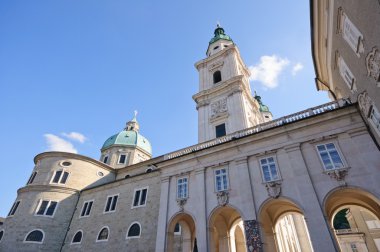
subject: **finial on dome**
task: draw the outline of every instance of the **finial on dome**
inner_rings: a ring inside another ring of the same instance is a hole
[[[221,22],[217,21],[217,28],[220,28],[220,23]]]
[[[128,122],[127,123],[125,129],[127,131],[134,131],[138,132],[139,130],[139,125],[136,118],[138,113],[138,112],[136,109],[134,112],[134,116],[132,120]]]

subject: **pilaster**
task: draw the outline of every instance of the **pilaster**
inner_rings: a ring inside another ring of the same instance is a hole
[[[197,241],[198,251],[208,251],[208,247],[207,238],[208,235],[207,230],[207,219],[206,206],[205,176],[205,172],[204,168],[196,169],[195,173],[197,193],[196,192],[197,202],[197,206],[194,213],[196,220],[196,235]]]
[[[160,200],[157,230],[156,245],[156,252],[160,252],[165,251],[167,235],[167,225],[168,201],[169,203],[168,196],[169,198],[170,177],[165,177],[161,178],[161,189]]]

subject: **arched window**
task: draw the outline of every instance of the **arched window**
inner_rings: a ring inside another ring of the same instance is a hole
[[[139,223],[135,222],[136,223],[132,223],[132,224],[129,228],[127,235],[127,238],[139,238],[141,234],[141,228]]]
[[[97,241],[107,241],[108,239],[109,234],[109,230],[108,227],[103,227],[99,233],[97,239]]]
[[[28,233],[26,237],[25,238],[24,242],[37,243],[42,243],[44,238],[44,233],[43,231],[38,229],[39,230],[34,230]]]
[[[214,84],[220,82],[222,80],[221,76],[221,72],[219,71],[215,71],[213,74],[213,82]]]
[[[2,239],[4,234],[4,230],[1,230],[0,233],[0,243]]]
[[[83,235],[82,231],[77,231],[72,240],[73,245],[75,243],[81,243],[81,242]]]

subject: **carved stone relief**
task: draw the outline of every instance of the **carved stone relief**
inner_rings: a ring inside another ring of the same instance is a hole
[[[212,72],[216,70],[221,70],[219,69],[223,66],[224,62],[222,61],[218,61],[220,62],[216,62],[210,65],[212,66],[209,67],[209,71]]]
[[[179,207],[180,208],[179,211],[182,212],[184,211],[184,205],[185,205],[187,201],[186,197],[185,199],[177,199],[177,204]]]
[[[228,204],[229,200],[229,195],[228,191],[220,191],[222,192],[217,192],[217,197],[218,203],[220,206],[224,206]]]
[[[274,199],[279,197],[281,193],[281,182],[279,181],[275,181],[273,182],[269,182],[265,185],[268,192],[268,196],[273,197],[271,198],[275,198]]]
[[[358,95],[358,100],[359,106],[363,113],[366,117],[368,116],[369,112],[370,109],[373,104],[372,100],[371,99],[366,91],[364,91],[364,92]]]
[[[367,55],[366,59],[367,75],[372,78],[377,82],[377,86],[380,87],[380,53],[378,48],[376,47],[374,47],[371,52]]]
[[[326,174],[330,176],[331,178],[336,180],[343,186],[345,186],[346,185],[345,178],[348,174],[348,168],[342,168],[344,169],[339,169],[330,171],[326,171]]]
[[[213,119],[225,114],[228,110],[227,105],[227,98],[225,98],[220,100],[219,100],[211,104],[211,119]]]

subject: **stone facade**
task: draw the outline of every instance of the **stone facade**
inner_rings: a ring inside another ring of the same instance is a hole
[[[326,0],[312,0],[311,3],[313,55],[316,69],[316,82],[318,90],[324,90],[328,91],[332,99],[348,98],[354,102],[360,99],[360,96],[366,93],[371,104],[368,113],[363,113],[363,116],[378,144],[380,143],[380,40],[380,30],[376,28],[380,21],[380,5],[378,1],[366,0],[360,1],[348,0],[334,0],[330,1]]]
[[[137,158],[139,151],[149,157],[148,148],[142,142],[140,146],[116,141],[102,150],[101,162],[80,155],[58,152],[40,153],[35,159],[36,165],[26,186],[19,189],[16,201],[0,230],[0,251],[115,251],[119,250],[138,251],[208,251],[213,252],[236,251],[280,251],[288,246],[294,251],[339,251],[339,243],[332,224],[337,212],[344,207],[355,205],[360,206],[371,212],[375,221],[380,219],[380,201],[379,174],[380,153],[361,115],[361,108],[358,104],[340,100],[325,104],[274,120],[263,120],[258,101],[250,93],[246,72],[238,51],[225,34],[218,33],[209,46],[207,58],[196,65],[200,73],[200,92],[194,96],[200,117],[199,126],[201,143],[145,161],[134,159],[122,165],[114,162],[125,152]],[[215,139],[213,121],[224,117],[227,127],[226,134]],[[209,72],[209,65],[220,69],[222,81],[215,86]],[[104,156],[107,150],[114,156],[105,163]],[[258,119],[251,124],[249,117],[253,112]],[[238,127],[229,127],[237,122],[243,123]],[[138,126],[134,118],[133,125]],[[52,202],[58,203],[52,208]]]

